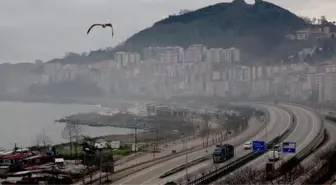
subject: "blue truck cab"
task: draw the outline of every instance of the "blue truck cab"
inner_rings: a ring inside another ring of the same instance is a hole
[[[222,145],[217,145],[214,150],[213,155],[213,162],[216,163],[221,163],[230,159],[233,157],[234,157],[234,146],[229,144],[226,144]]]

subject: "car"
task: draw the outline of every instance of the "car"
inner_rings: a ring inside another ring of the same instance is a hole
[[[252,147],[252,142],[248,142],[244,143],[244,150],[250,150]]]
[[[270,162],[274,161],[278,161],[280,158],[280,152],[275,150],[271,150],[273,151],[269,151],[268,154],[268,159]]]

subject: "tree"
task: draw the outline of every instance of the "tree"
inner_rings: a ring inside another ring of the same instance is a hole
[[[74,154],[73,153],[73,140],[74,138],[76,142],[75,145],[76,148],[75,149],[76,154],[77,154],[78,146],[79,135],[81,131],[81,126],[79,125],[79,121],[76,121],[76,123],[67,123],[65,127],[62,132],[62,134],[63,138],[68,139],[69,139],[70,149],[70,155]]]
[[[311,18],[304,16],[300,17],[305,20],[305,22],[309,24],[313,24],[313,20]]]
[[[211,131],[212,122],[211,121],[211,116],[207,113],[205,113],[200,115],[203,121],[203,126],[201,128],[200,133],[203,139],[203,147],[206,146],[206,148],[209,144],[209,138]],[[204,139],[206,139],[206,143],[204,143]]]
[[[320,21],[321,19],[321,23],[322,25],[327,23],[328,22],[326,17],[325,16],[321,16]]]
[[[229,175],[222,180],[215,184],[218,185],[226,184],[235,185],[242,185],[240,184],[252,185],[263,184],[258,181],[259,180],[258,177],[262,177],[263,176],[263,172],[262,171],[258,171],[257,169],[249,167],[246,167],[242,169],[235,172],[231,175]]]

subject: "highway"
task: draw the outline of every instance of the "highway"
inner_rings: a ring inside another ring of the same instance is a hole
[[[325,120],[324,125],[325,129],[327,130],[328,136],[329,137],[327,142],[322,145],[319,149],[312,154],[310,155],[301,162],[301,163],[306,170],[311,170],[313,166],[314,167],[319,164],[320,160],[315,160],[319,158],[318,155],[319,157],[320,152],[324,152],[328,151],[336,146],[336,123]],[[335,178],[335,173],[333,173],[330,178],[331,179],[323,184],[333,185],[336,185]],[[296,185],[297,183],[304,184],[299,180],[304,180],[306,179],[303,175],[303,179],[301,178],[296,181]]]
[[[298,152],[305,148],[317,135],[322,125],[322,124],[319,117],[314,113],[310,111],[300,107],[291,105],[282,105],[288,108],[293,112],[297,119],[297,123],[298,123],[291,134],[285,140],[285,141],[292,142],[296,142],[296,152]],[[249,167],[260,169],[264,169],[268,161],[268,157],[266,153],[258,158],[250,162],[242,167],[243,168],[248,166]],[[277,166],[283,162],[284,160],[288,160],[291,157],[295,155],[296,154],[285,154],[281,153],[281,160],[277,161],[275,165]],[[229,174],[230,176],[241,169],[237,169],[237,170]],[[222,179],[220,179],[216,182],[218,182]]]
[[[336,123],[325,120],[324,125],[324,126],[327,131],[329,137],[327,142],[323,144],[320,148],[310,155],[304,159],[301,163],[304,167],[311,167],[316,162],[315,159],[320,152],[323,152],[331,148],[336,146]]]
[[[280,134],[282,133],[289,127],[291,119],[289,113],[279,108],[268,106],[266,107],[270,113],[271,118],[270,122],[266,129],[259,133],[250,138],[249,137],[249,141],[258,140],[265,140],[269,141],[273,139],[278,136],[279,132]],[[201,172],[213,170],[217,167],[218,168],[227,164],[251,152],[252,151],[246,150],[244,150],[243,145],[244,144],[239,144],[235,149],[235,155],[232,159],[220,164],[213,164],[212,160],[207,161],[206,164],[202,163],[196,166],[192,167],[195,168],[198,166],[197,171],[195,169],[192,175],[192,176],[196,176],[200,177],[201,175],[200,171]],[[171,177],[166,180],[166,181],[173,180],[180,178],[185,179],[184,175],[186,174],[182,172],[178,173]],[[266,135],[266,130],[267,128],[267,133]],[[187,170],[190,171],[192,170]]]
[[[177,179],[185,175],[185,171],[175,174],[172,176],[162,179],[158,178],[161,174],[186,162],[186,156],[181,156],[165,162],[159,164],[138,172],[115,182],[113,184],[125,185],[128,184],[163,184],[168,181]],[[267,139],[271,140],[272,139],[282,133],[290,124],[290,116],[287,112],[282,109],[271,106],[264,106],[267,108],[270,114],[270,122],[267,127]],[[231,139],[224,143],[229,143],[236,146],[235,152],[236,156],[231,160],[235,160],[236,158],[247,154],[249,152],[243,150],[243,142],[256,139],[261,139],[265,138],[265,132],[258,133],[255,131],[260,131],[260,122],[258,126],[255,122],[256,125],[249,125],[248,132],[245,132],[236,137]],[[209,148],[188,154],[188,161],[190,161],[207,155],[214,150],[214,146]],[[209,160],[198,165],[190,167],[188,170],[189,173],[197,172],[199,169],[213,167],[212,161]],[[219,164],[224,165],[225,163]],[[252,139],[253,135],[255,137]]]

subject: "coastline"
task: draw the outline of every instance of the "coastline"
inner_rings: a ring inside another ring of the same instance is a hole
[[[61,104],[76,104],[80,105],[97,106],[109,108],[121,108],[121,109],[130,107],[130,106],[134,105],[135,99],[134,101],[130,100],[130,101],[122,99],[106,97],[102,97],[98,98],[94,97],[89,98],[61,97],[51,97],[45,96],[23,95],[6,95],[0,94],[0,101],[3,102],[13,102],[34,103],[40,103]]]
[[[3,148],[12,148],[16,142],[19,146],[26,147],[36,145],[37,139],[39,143],[41,139],[46,138],[47,143],[53,145],[67,142],[63,135],[63,131],[66,125],[62,124],[55,124],[54,120],[79,112],[98,112],[105,111],[103,105],[97,105],[97,102],[83,104],[83,102],[61,102],[63,103],[52,101],[20,101],[23,99],[0,99],[1,104],[0,109],[3,110],[1,115],[3,120],[1,135],[1,140],[0,146]],[[129,134],[132,130],[125,128],[111,128],[105,129],[105,127],[101,128],[88,127],[84,126],[83,129],[83,134],[93,136],[91,137],[108,136],[117,134]],[[120,105],[118,104],[113,104],[110,109],[114,109]],[[11,134],[12,132],[19,129],[17,136]],[[25,130],[20,130],[23,126]],[[17,114],[21,116],[12,116]]]

